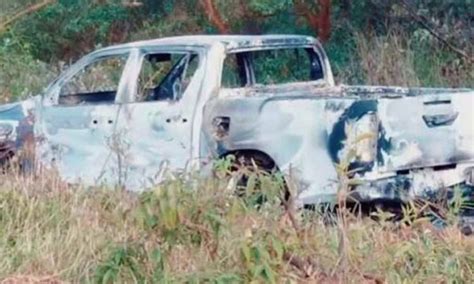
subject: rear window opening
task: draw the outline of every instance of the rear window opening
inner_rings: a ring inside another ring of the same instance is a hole
[[[257,85],[274,85],[290,83],[313,81],[324,79],[323,71],[320,58],[313,48],[287,48],[285,49],[279,49],[263,50],[235,53],[229,54],[224,62],[224,66],[222,82],[222,87],[227,88],[236,88],[249,87]]]

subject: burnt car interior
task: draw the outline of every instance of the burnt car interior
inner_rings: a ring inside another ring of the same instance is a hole
[[[137,101],[176,101],[180,100],[190,81],[197,67],[198,61],[198,55],[190,52],[185,54],[149,54],[145,56],[144,61],[138,82]]]
[[[66,105],[70,106],[86,104],[93,104],[114,103],[116,95],[116,91],[102,91],[104,92],[86,93],[81,93],[72,95],[64,96],[60,96],[58,103],[61,105]]]
[[[179,101],[196,70],[198,65],[198,56],[194,53],[160,53],[158,54],[147,54],[144,58],[141,71],[138,80],[138,87],[136,101],[140,102],[145,101]],[[97,60],[86,67],[75,75],[62,87],[58,101],[59,105],[74,106],[74,105],[114,103],[120,81],[126,61],[126,57],[120,56],[113,56]]]
[[[261,85],[268,85],[319,80],[324,78],[321,62],[319,57],[313,48],[287,48],[285,49],[278,49],[251,51],[242,52],[229,54],[224,63],[224,68],[222,82],[222,86],[226,88],[239,88],[256,86]]]
[[[113,56],[103,57],[87,65],[66,82],[61,88],[58,103],[60,105],[71,106],[89,104],[95,104],[114,103],[120,81],[128,56],[126,55],[115,55]]]

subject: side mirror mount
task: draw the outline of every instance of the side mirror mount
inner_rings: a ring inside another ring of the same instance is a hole
[[[55,85],[53,85],[51,86],[45,90],[41,97],[41,101],[43,106],[52,106],[57,104],[58,99],[60,91],[60,90],[59,86]]]

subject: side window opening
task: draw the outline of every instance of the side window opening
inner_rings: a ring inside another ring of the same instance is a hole
[[[78,72],[67,81],[63,85],[60,90],[58,104],[70,106],[78,105],[93,104],[114,103],[118,90],[120,81],[128,58],[128,54],[123,54],[104,57],[98,59],[87,65]]]
[[[310,61],[311,67],[310,76],[312,80],[319,80],[324,79],[324,74],[322,66],[322,63],[319,56],[313,49],[309,48],[305,49],[310,59]]]
[[[324,78],[322,67],[318,54],[311,48],[285,48],[283,49],[278,49],[262,50],[229,54],[224,63],[224,68],[222,82],[223,88],[237,88],[256,85],[268,85],[312,81],[320,80]]]
[[[199,61],[198,55],[194,53],[179,53],[174,54],[166,53],[149,54],[144,57],[141,70],[138,81],[138,88],[135,101],[141,102],[146,101],[179,101],[182,97],[197,69],[198,69]]]
[[[224,63],[222,77],[222,86],[229,88],[238,88],[248,86],[254,81],[253,79],[254,77],[249,67],[250,65],[249,59],[251,58],[247,52],[242,52],[244,53],[229,54]]]

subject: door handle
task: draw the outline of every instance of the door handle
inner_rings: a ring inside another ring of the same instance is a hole
[[[168,118],[164,121],[166,121],[166,123],[178,122],[187,123],[188,121],[188,119],[183,117],[179,115],[177,116]]]
[[[447,105],[451,104],[451,100],[449,99],[440,99],[438,100],[432,100],[424,101],[423,104],[427,106],[444,105],[449,104]]]
[[[99,119],[93,119],[92,122],[93,125],[95,126],[99,125]],[[106,122],[107,120],[107,124],[111,125],[115,122],[114,121],[113,119],[107,119]]]
[[[423,121],[424,119],[426,125],[431,128],[435,127],[452,125],[459,115],[459,111],[454,113],[445,114],[429,115],[423,115]]]

